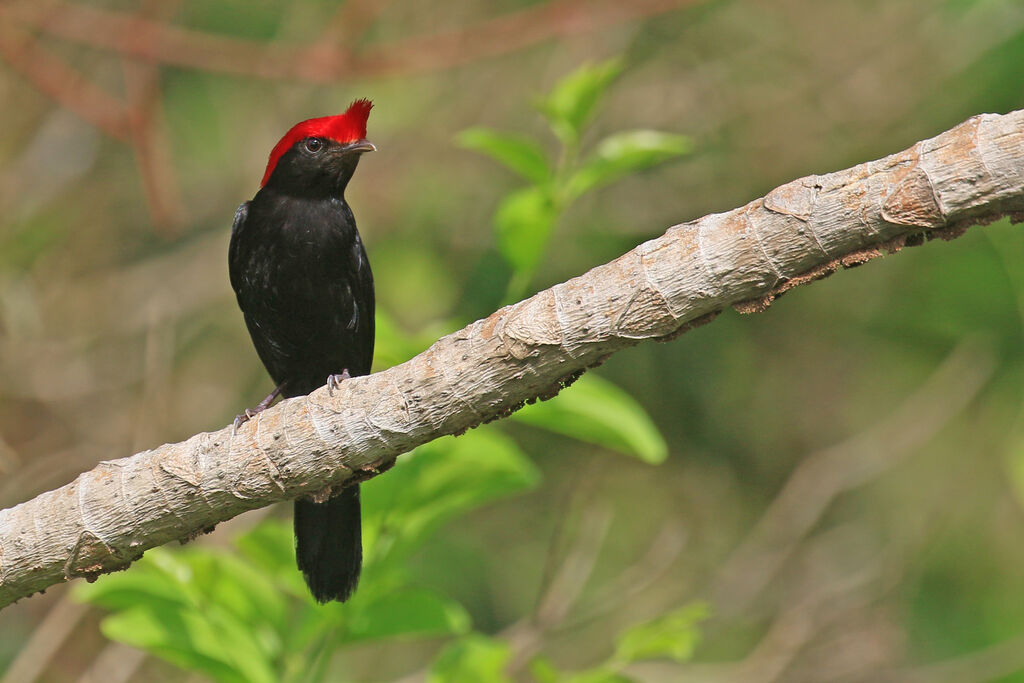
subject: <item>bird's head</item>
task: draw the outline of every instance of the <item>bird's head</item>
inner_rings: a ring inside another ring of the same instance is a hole
[[[261,187],[270,187],[291,193],[317,195],[340,196],[352,175],[362,153],[377,150],[366,138],[366,124],[372,104],[368,99],[357,99],[342,114],[306,120],[295,125],[284,135],[271,151]]]

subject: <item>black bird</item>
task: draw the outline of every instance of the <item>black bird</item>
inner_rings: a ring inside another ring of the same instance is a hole
[[[269,406],[277,396],[290,397],[304,395],[327,383],[332,388],[345,378],[370,373],[374,342],[374,287],[369,263],[344,192],[363,153],[376,149],[365,137],[371,102],[357,99],[343,114],[304,121],[293,127],[273,148],[260,189],[252,200],[241,204],[235,215],[229,250],[229,277],[258,355],[277,386],[260,404],[236,418],[236,426]],[[344,488],[324,503],[301,498],[295,502],[294,524],[298,565],[316,601],[347,600],[358,583],[362,560],[359,484]]]

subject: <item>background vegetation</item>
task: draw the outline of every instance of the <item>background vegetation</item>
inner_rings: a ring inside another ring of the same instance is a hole
[[[97,462],[222,426],[269,390],[226,281],[226,247],[233,208],[255,192],[270,147],[295,120],[338,111],[359,95],[375,100],[369,133],[381,151],[365,158],[349,193],[373,262],[382,312],[377,368],[400,362],[442,334],[509,301],[603,263],[676,222],[739,205],[792,178],[844,167],[894,152],[976,113],[1024,107],[1024,10],[1016,0],[700,2],[690,0],[415,3],[179,1],[174,2],[6,3],[0,7],[0,423],[0,507],[62,484]],[[517,680],[1024,681],[1024,234],[1003,222],[790,292],[762,316],[725,315],[670,344],[648,345],[617,355],[562,396],[505,422],[427,446],[366,486],[368,568],[358,598],[346,607],[313,608],[292,565],[287,508],[250,512],[184,548],[159,548],[130,570],[85,586],[60,586],[0,612],[0,669],[8,681],[279,680]]]

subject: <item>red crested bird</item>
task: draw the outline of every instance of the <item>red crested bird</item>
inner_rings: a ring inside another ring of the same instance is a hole
[[[303,121],[291,128],[272,150],[260,189],[252,200],[241,204],[235,215],[229,250],[229,277],[256,350],[277,388],[255,407],[236,417],[236,426],[268,407],[278,395],[285,397],[305,395],[326,383],[331,391],[345,378],[370,373],[374,342],[374,286],[370,268],[353,214],[343,195],[362,154],[376,149],[365,137],[371,102],[360,98],[342,114]],[[303,498],[295,501],[294,525],[298,565],[316,601],[347,600],[358,583],[362,560],[359,485],[344,488],[322,503]]]

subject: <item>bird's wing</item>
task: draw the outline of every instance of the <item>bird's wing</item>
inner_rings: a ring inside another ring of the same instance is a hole
[[[236,234],[246,219],[248,212],[250,201],[247,201],[240,204],[234,215],[232,230],[232,235]]]
[[[240,232],[244,229],[244,224],[247,218],[250,202],[246,201],[241,204],[236,211],[234,217],[229,248],[229,276],[232,287],[238,296],[241,284],[238,280],[241,274],[237,270],[235,266],[237,259],[237,253]]]

